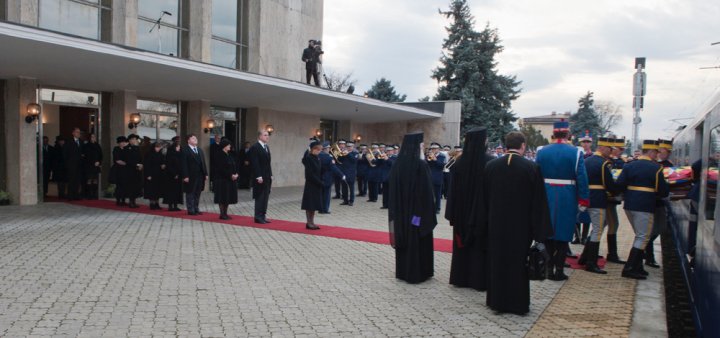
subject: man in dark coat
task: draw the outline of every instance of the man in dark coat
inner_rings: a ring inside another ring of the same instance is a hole
[[[430,147],[430,152],[426,160],[431,172],[435,202],[435,207],[436,213],[440,212],[441,205],[443,178],[443,171],[447,160],[444,154],[440,152],[440,144],[433,142]]]
[[[180,211],[178,204],[183,204],[182,187],[182,179],[181,175],[182,171],[182,149],[179,136],[175,136],[172,140],[173,143],[168,147],[166,155],[166,170],[165,168],[166,179],[163,188],[163,202],[168,205],[168,211]]]
[[[215,178],[215,170],[214,165],[217,161],[216,158],[222,155],[222,149],[220,148],[220,144],[223,138],[220,134],[215,134],[213,139],[209,147],[209,176],[210,190],[213,191],[214,182]]]
[[[389,183],[389,176],[392,166],[397,158],[397,155],[395,155],[395,147],[392,145],[387,145],[386,150],[385,159],[378,161],[380,168],[382,183],[381,181],[382,193],[382,205],[381,209],[387,209],[389,201],[389,188],[387,188]]]
[[[485,210],[484,198],[485,164],[494,158],[486,153],[486,128],[474,128],[465,135],[465,154],[457,160],[452,173],[452,181],[456,183],[449,188],[445,216],[453,227],[453,247],[450,277],[450,284],[460,287],[470,287],[483,292],[487,289],[487,233],[481,230],[485,229],[487,220]]]
[[[58,198],[62,199],[66,197],[67,191],[67,179],[66,168],[64,162],[64,153],[63,149],[65,146],[65,138],[60,135],[56,136],[55,144],[53,148],[52,163],[53,161],[53,172],[52,179],[56,183],[58,191]]]
[[[67,198],[70,200],[80,200],[80,188],[83,181],[83,177],[82,140],[80,139],[81,133],[79,128],[74,128],[72,132],[72,138],[67,142],[63,148],[63,157],[67,176],[68,188],[68,193]]]
[[[271,155],[268,143],[270,137],[268,132],[263,130],[258,132],[258,140],[250,149],[249,153],[250,163],[252,168],[253,186],[253,197],[255,201],[254,216],[255,223],[263,224],[270,223],[266,216],[269,197],[271,190],[273,175],[271,165]]]
[[[306,213],[306,229],[313,230],[321,229],[314,223],[315,212],[323,210],[323,191],[324,183],[322,179],[321,166],[319,155],[322,151],[322,145],[319,141],[315,140],[309,145],[309,151],[306,152],[302,160],[305,170],[305,182],[302,199],[301,207]]]
[[[413,133],[405,135],[400,153],[391,171],[389,180],[390,200],[388,212],[389,220],[390,241],[396,253],[396,278],[401,279],[409,283],[421,283],[434,275],[433,256],[433,237],[432,233],[437,223],[430,173],[427,163],[421,159],[423,133]]]
[[[357,196],[362,197],[366,196],[367,192],[368,184],[366,178],[368,171],[369,166],[370,166],[366,155],[369,150],[365,144],[360,144],[358,150],[360,155],[357,164],[357,174],[356,181],[357,179],[358,192]]]
[[[54,147],[49,144],[49,139],[47,136],[43,136],[42,154],[43,166],[43,196],[47,196],[48,190],[48,186],[51,176],[53,164],[53,159]]]
[[[316,86],[320,86],[318,75],[318,68],[317,66],[320,61],[318,56],[323,52],[316,49],[316,40],[310,40],[307,48],[303,50],[302,60],[306,65],[306,80],[307,84],[310,84],[311,77],[313,79]]]
[[[183,178],[183,188],[186,198],[186,207],[189,215],[201,215],[199,208],[199,201],[201,193],[204,190],[205,182],[208,178],[207,166],[204,157],[204,152],[198,146],[198,139],[193,133],[186,137],[187,146],[183,147],[182,151],[181,168],[181,175]]]
[[[329,214],[330,201],[331,197],[331,189],[336,176],[344,180],[345,176],[335,163],[334,159],[329,153],[331,147],[327,140],[323,145],[323,151],[318,155],[321,166],[321,175],[323,183],[322,198],[323,207],[319,213],[322,214]]]
[[[522,157],[526,147],[524,134],[517,132],[511,132],[505,138],[505,144],[509,151],[503,156],[491,161],[486,165],[485,174],[488,179],[484,181],[485,189],[484,202],[487,212],[487,228],[480,231],[480,236],[487,236],[489,262],[488,277],[487,305],[495,311],[522,314],[529,312],[530,296],[528,271],[526,266],[529,249],[533,240],[537,241],[540,251],[545,250],[543,243],[553,234],[543,177],[537,164]]]
[[[342,184],[342,193],[343,201],[340,205],[346,205],[353,206],[355,197],[355,183],[357,172],[357,166],[359,154],[354,149],[354,142],[347,142],[346,147],[347,154],[338,158],[342,163],[340,166],[341,171],[343,172],[346,179]]]

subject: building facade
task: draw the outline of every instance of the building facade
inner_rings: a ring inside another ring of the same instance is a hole
[[[68,136],[74,127],[97,135],[104,151],[103,172],[108,172],[111,161],[110,154],[116,136],[135,133],[154,141],[168,141],[174,136],[197,135],[206,153],[214,134],[221,134],[240,144],[244,141],[254,141],[258,130],[272,129],[273,162],[276,186],[302,185],[303,175],[300,157],[313,134],[332,141],[342,138],[370,141],[398,142],[407,131],[424,130],[430,140],[457,145],[459,138],[460,106],[458,102],[436,102],[399,105],[306,85],[303,80],[305,72],[300,56],[309,39],[321,39],[323,31],[323,0],[0,0],[0,91],[0,139],[5,140],[0,157],[0,189],[10,192],[14,204],[34,204],[42,201],[42,156],[38,156],[42,137]],[[34,102],[42,107],[37,118],[28,122],[28,109]]]
[[[528,127],[532,126],[534,129],[538,130],[545,139],[550,140],[552,136],[553,132],[553,125],[555,122],[559,122],[563,120],[568,121],[570,117],[571,112],[559,113],[553,111],[551,114],[547,115],[537,116],[522,118],[518,119],[518,124],[521,128],[524,127]]]

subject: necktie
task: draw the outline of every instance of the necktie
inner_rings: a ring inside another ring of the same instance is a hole
[[[193,147],[193,150],[196,155],[198,154],[197,148],[195,147]]]
[[[78,147],[80,146],[80,144],[79,139],[77,139],[75,140]]]

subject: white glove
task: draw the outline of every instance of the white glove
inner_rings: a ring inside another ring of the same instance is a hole
[[[588,209],[587,208],[586,206],[578,205],[578,208],[580,212],[584,212]]]
[[[343,176],[342,179],[344,181],[346,181],[346,176]]]

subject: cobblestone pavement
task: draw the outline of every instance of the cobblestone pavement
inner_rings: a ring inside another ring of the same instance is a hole
[[[62,203],[47,203],[33,207],[2,206],[0,224],[0,337],[29,336],[137,337],[148,336],[329,336],[523,336],[528,332],[563,284],[554,282],[532,282],[532,310],[527,316],[497,315],[484,306],[486,293],[448,286],[450,254],[435,252],[436,277],[421,285],[409,285],[394,278],[394,254],[390,246],[190,220],[81,207]],[[333,213],[321,222],[336,225],[384,229],[382,212],[356,201],[355,211],[363,213],[351,216],[337,206],[333,206]],[[284,202],[282,189],[275,189],[269,217],[301,217],[297,202],[293,205],[291,193]],[[248,208],[241,203],[232,211]],[[209,207],[208,193],[203,206]],[[358,225],[345,218],[360,220]]]

